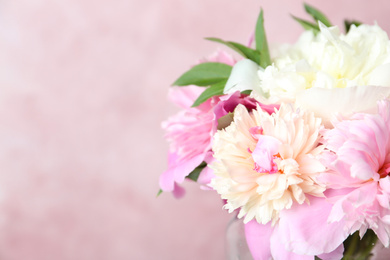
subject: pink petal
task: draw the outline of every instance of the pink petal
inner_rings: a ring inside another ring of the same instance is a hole
[[[381,219],[381,221],[376,222],[376,228],[372,228],[378,237],[378,238],[384,246],[389,247],[390,243],[390,228],[389,224],[390,218],[389,220],[389,215],[386,216]]]
[[[286,259],[291,260],[313,260],[315,256],[311,255],[302,255],[296,254],[290,251],[287,251],[284,244],[282,244],[282,237],[280,237],[285,235],[281,232],[277,231],[278,227],[276,227],[274,232],[271,238],[271,251],[273,259],[278,260],[282,260]]]
[[[357,209],[362,206],[368,208],[372,206],[377,194],[377,182],[369,182],[356,189],[352,190],[351,192],[347,193],[340,199],[335,203],[333,207],[329,216],[329,221],[337,221],[346,215],[346,218],[353,223],[353,221],[358,222],[360,218],[363,218],[364,216],[363,212],[358,211]],[[353,224],[348,224],[350,225],[346,225],[347,228],[352,228]],[[356,230],[350,230],[351,233]]]
[[[273,155],[277,154],[281,143],[279,140],[271,136],[259,135],[258,136],[259,140],[252,154],[254,161],[259,167],[267,171],[267,172],[271,172],[273,169],[272,163],[273,161]]]
[[[340,246],[333,251],[329,253],[325,253],[317,256],[322,260],[338,260],[343,258],[344,249],[344,245],[342,243]]]
[[[380,186],[382,189],[384,191],[389,194],[390,194],[390,176],[388,176],[384,178],[381,178],[379,181]]]
[[[328,217],[333,205],[324,198],[319,198],[308,195],[307,196],[311,204],[294,205],[291,209],[281,211],[279,223],[279,232],[281,232],[281,236],[282,242],[286,244],[288,249],[298,254],[315,255],[332,252],[342,244],[349,234],[344,228],[345,224],[343,221],[332,223],[328,223]]]
[[[169,89],[168,98],[169,96],[170,101],[179,106],[182,108],[187,108],[191,107],[194,102],[204,90],[204,88],[195,86],[187,86],[183,87],[173,87]]]
[[[259,224],[257,221],[253,220],[245,224],[245,234],[248,246],[252,255],[255,260],[271,260],[270,238],[272,234],[273,230],[270,222],[265,225]]]
[[[208,185],[211,181],[211,179],[215,177],[215,176],[212,169],[207,166],[201,171],[201,172],[198,178],[197,182],[200,184],[204,185]]]
[[[180,162],[176,162],[177,156],[175,153],[169,154],[169,163],[174,165],[169,165],[169,169],[160,175],[159,183],[160,187],[163,191],[169,192],[174,190],[174,184],[175,182],[179,183],[183,182],[186,176],[190,173],[204,160],[205,154],[200,154],[190,159]]]
[[[258,101],[246,95],[241,94],[239,91],[237,91],[230,94],[224,95],[219,97],[219,101],[215,107],[214,112],[216,119],[218,119],[223,116],[227,115],[229,112],[233,112],[237,105],[240,104],[244,105],[248,110],[250,110],[255,109],[258,103]]]
[[[185,194],[185,189],[180,186],[176,183],[174,183],[174,188],[172,192],[174,196],[174,197],[178,199],[183,197]]]

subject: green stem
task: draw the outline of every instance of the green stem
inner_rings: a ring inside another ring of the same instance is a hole
[[[352,260],[355,253],[356,247],[360,239],[359,237],[359,233],[357,232],[355,232],[349,239],[351,240],[346,242],[349,242],[346,247],[346,250],[344,254],[343,260]]]
[[[363,251],[362,249],[361,252],[361,256],[356,260],[366,260],[370,258],[372,249],[373,249],[378,239],[378,238],[375,234],[371,234],[367,237],[366,242],[366,244]],[[365,235],[364,239],[366,237]]]
[[[363,238],[361,240],[358,231],[356,232],[347,239],[344,243],[345,250],[343,260],[366,260],[370,258],[372,249],[373,249],[378,239],[375,233],[371,230],[367,230],[367,231]]]

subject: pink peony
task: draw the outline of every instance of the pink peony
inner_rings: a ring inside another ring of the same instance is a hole
[[[204,161],[208,162],[212,160],[210,152],[210,139],[214,128],[212,109],[215,104],[215,98],[209,100],[196,108],[190,108],[194,102],[205,89],[201,87],[189,86],[188,87],[172,88],[169,91],[169,96],[172,102],[184,109],[161,125],[167,132],[166,137],[170,143],[170,151],[168,157],[168,170],[163,173],[160,177],[160,186],[163,191],[173,192],[174,196],[178,198],[184,196],[184,190],[176,183],[182,183],[186,177],[198,166]],[[208,58],[198,62],[218,62],[230,65],[234,65],[235,61],[232,56],[222,50],[218,50]],[[204,184],[208,183],[212,177],[212,173],[207,166],[199,177],[199,181]]]
[[[389,246],[390,236],[390,179],[389,175],[390,169],[390,100],[378,101],[378,113],[374,114],[358,113],[348,119],[336,122],[333,129],[325,131],[324,140],[327,150],[323,155],[323,163],[330,169],[321,175],[321,180],[331,189],[328,198],[334,204],[328,218],[329,222],[345,221],[349,234],[359,230],[362,237],[368,228],[375,232],[382,243],[387,247]]]
[[[191,107],[193,103],[202,91],[202,88],[193,86],[188,87],[170,88],[170,95],[172,100],[178,100],[177,104],[181,105],[184,109],[174,116],[170,118],[161,125],[166,132],[166,137],[170,144],[170,150],[168,160],[168,170],[163,173],[160,177],[160,186],[163,191],[172,191],[176,197],[180,197],[185,193],[176,183],[182,183],[187,176],[198,166],[204,161],[210,149],[211,135],[214,128],[213,124],[214,120],[213,108],[217,99],[213,98],[196,107]]]

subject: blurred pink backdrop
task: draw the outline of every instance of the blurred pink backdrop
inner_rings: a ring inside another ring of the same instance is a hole
[[[294,42],[303,30],[291,18],[289,14],[307,18],[301,1],[295,0],[200,0],[194,1],[172,0],[159,1],[47,0],[0,1],[0,213],[0,260],[127,259],[225,259],[224,236],[226,224],[231,217],[223,210],[220,199],[212,192],[202,191],[193,183],[186,183],[187,194],[184,199],[176,200],[168,193],[156,198],[159,174],[165,170],[167,147],[159,124],[176,110],[166,99],[167,91],[172,82],[200,58],[206,57],[220,46],[202,39],[210,36],[245,43],[252,32],[260,7],[264,9],[269,42]],[[342,25],[342,18],[353,18],[371,24],[376,20],[380,26],[390,32],[388,13],[390,2],[382,0],[360,1],[352,0],[312,1],[307,2],[323,10],[335,24]]]

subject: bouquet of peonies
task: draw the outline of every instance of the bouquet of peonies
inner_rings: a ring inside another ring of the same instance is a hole
[[[212,38],[207,39],[226,45],[244,57],[237,61],[228,54],[222,51],[193,67],[178,79],[170,90],[172,101],[182,107],[182,111],[162,124],[170,145],[168,170],[161,175],[160,182],[161,192],[172,192],[178,198],[185,193],[180,185],[186,178],[198,182],[203,188],[216,191],[225,202],[224,208],[243,219],[248,246],[254,259],[368,259],[377,241],[389,248],[390,233],[390,42],[386,33],[377,25],[369,25],[346,21],[346,34],[331,24],[324,14],[309,5],[305,5],[306,11],[314,18],[315,23],[294,17],[306,30],[294,45],[276,49],[270,54],[264,29],[263,12],[259,15],[253,39],[248,45]]]

